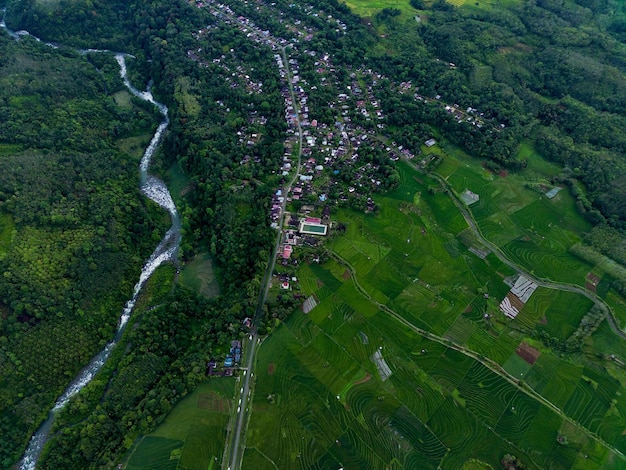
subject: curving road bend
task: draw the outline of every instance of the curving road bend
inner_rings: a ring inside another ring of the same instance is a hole
[[[472,231],[482,243],[488,248],[505,264],[534,282],[539,286],[554,289],[568,291],[582,295],[604,308],[607,313],[606,318],[609,325],[615,334],[619,336],[623,339],[626,339],[626,333],[619,326],[612,310],[608,304],[601,298],[580,286],[552,281],[544,278],[540,278],[530,273],[519,265],[508,259],[498,246],[494,244],[485,238],[473,216],[467,208],[458,198],[458,197],[446,180],[436,173],[429,173],[429,175],[437,179],[447,191],[451,199],[461,214]],[[405,158],[403,160],[412,168],[416,171],[422,173],[413,162]]]

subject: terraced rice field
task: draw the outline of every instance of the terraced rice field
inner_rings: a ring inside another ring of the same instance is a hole
[[[381,213],[369,216],[341,209],[336,216],[347,228],[345,236],[336,236],[327,244],[333,255],[327,264],[301,266],[298,274],[304,296],[314,296],[319,304],[307,314],[297,310],[262,343],[257,357],[255,393],[243,468],[431,468],[458,469],[477,460],[497,468],[504,453],[516,454],[530,468],[618,468],[626,463],[588,433],[596,433],[610,445],[625,452],[626,390],[607,371],[620,375],[616,365],[597,355],[586,353],[591,348],[626,358],[626,347],[604,324],[584,342],[582,353],[574,357],[560,354],[538,338],[545,332],[554,344],[568,339],[592,304],[577,294],[538,287],[515,320],[506,319],[497,306],[509,289],[502,279],[514,273],[492,254],[481,257],[468,250],[477,241],[467,234],[467,224],[445,194],[428,194],[427,187],[439,183],[422,174],[417,181],[408,165],[400,164],[401,187],[377,199]],[[504,251],[521,264],[532,265],[536,275],[548,275],[565,268],[560,280],[582,281],[591,267],[567,252],[569,244],[578,241],[585,224],[577,220],[566,197],[548,201],[520,186],[458,162],[444,165],[456,190],[481,188],[481,202],[471,208],[482,230],[493,242],[505,244]],[[417,327],[441,338],[436,342],[415,331]],[[569,436],[567,446],[556,442],[560,434]],[[532,360],[519,349],[522,345],[532,352]],[[457,349],[465,346],[471,353]]]
[[[307,347],[303,347],[291,333],[292,319],[288,320],[263,344],[259,353],[258,379],[247,443],[256,463],[261,454],[280,468],[332,467],[340,464],[352,468],[383,468],[395,462],[402,468],[454,468],[455,463],[465,461],[476,449],[473,444],[498,438],[481,419],[483,415],[491,416],[489,423],[496,425],[504,409],[517,393],[515,387],[466,356],[435,343],[421,341],[426,353],[411,354],[412,361],[392,354],[402,349],[403,337],[413,344],[419,343],[419,337],[400,326],[402,334],[398,336],[368,324],[364,316],[354,321],[355,313],[339,329],[347,350],[341,353],[322,330]],[[390,364],[392,372],[388,387],[378,376],[374,367],[362,371],[360,363],[381,345],[385,356],[394,357]],[[457,430],[460,423],[469,425],[474,436],[468,445],[464,432]],[[499,393],[505,402],[494,402],[487,399],[490,393]],[[444,375],[452,364],[457,372],[451,377]],[[457,385],[460,391],[458,401],[451,397]],[[271,375],[267,371],[270,360],[274,365]],[[491,451],[489,461],[498,457]],[[302,330],[300,317],[297,329]],[[503,449],[509,445],[502,441]]]
[[[235,386],[235,378],[222,378],[209,381],[199,386],[189,395],[174,407],[164,422],[149,435],[139,439],[131,453],[126,468],[133,470],[144,470],[160,469],[164,470],[189,469],[216,469],[220,468],[226,437],[226,430],[231,410],[231,401]]]
[[[358,291],[345,289],[352,279],[346,279],[330,296],[307,315],[297,311],[263,343],[259,352],[257,382],[243,468],[339,468],[385,468],[391,465],[400,468],[458,468],[471,459],[479,459],[496,467],[504,451],[522,455],[529,468],[544,468],[562,458],[575,462],[587,441],[574,445],[567,456],[557,447],[556,437],[564,422],[563,418],[513,384],[474,359],[444,345],[424,338],[379,312],[369,317],[350,305],[344,295],[362,297],[353,304],[368,302]],[[602,375],[592,370],[586,371],[544,352],[535,363],[515,370],[525,370],[529,386],[543,389],[546,397],[566,408],[573,419],[580,419],[618,442],[615,420],[602,418],[614,393],[599,396],[590,394],[591,383],[598,383],[594,393],[611,385],[597,382]],[[392,372],[388,380],[382,381],[371,358],[380,346]],[[490,344],[501,344],[503,363],[510,359],[520,342],[513,339],[492,339]],[[450,335],[464,335],[463,330],[473,322],[465,318],[454,323]],[[307,296],[324,287],[321,282],[311,282]],[[322,266],[316,271],[326,278],[335,268]],[[612,454],[597,450],[599,462],[605,462]],[[583,383],[570,393],[565,392],[571,383]],[[580,408],[569,409],[566,403],[579,404]],[[470,338],[481,329],[475,326]],[[597,401],[604,405],[591,405]]]
[[[502,248],[505,254],[513,261],[521,265],[538,276],[558,281],[584,285],[584,276],[594,267],[569,252],[569,247],[580,241],[581,237],[590,227],[577,213],[571,196],[562,190],[557,197],[551,200],[541,195],[524,188],[524,175],[501,178],[486,172],[476,164],[468,163],[464,165],[458,165],[454,171],[447,176],[448,181],[458,194],[469,188],[480,195],[480,201],[471,206],[471,210],[483,234],[486,238]]]

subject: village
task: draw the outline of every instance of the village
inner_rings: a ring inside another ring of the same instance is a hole
[[[272,196],[269,215],[271,227],[283,232],[277,255],[271,291],[275,297],[290,292],[298,298],[299,284],[295,272],[304,252],[310,257],[306,261],[319,261],[319,247],[336,227],[332,217],[336,206],[345,206],[368,213],[378,210],[372,195],[393,188],[398,178],[394,163],[400,159],[411,160],[423,170],[441,158],[428,150],[438,143],[431,135],[416,148],[408,148],[395,142],[387,133],[385,115],[377,91],[389,80],[383,75],[370,69],[345,67],[340,71],[328,53],[314,50],[308,46],[319,30],[300,20],[290,21],[282,11],[277,16],[285,37],[276,36],[235,11],[227,4],[195,0],[195,7],[208,9],[219,23],[198,30],[194,37],[198,40],[207,36],[222,23],[235,28],[249,40],[261,46],[270,48],[281,80],[287,129],[281,166],[275,170],[282,182]],[[226,80],[232,88],[242,87],[250,94],[263,92],[263,82],[254,78],[254,70],[228,57],[237,52],[232,50],[217,57],[204,57],[202,48],[187,51],[188,57],[203,67],[218,67],[227,73]],[[485,114],[474,108],[462,109],[456,104],[446,104],[439,95],[431,98],[421,95],[409,81],[390,85],[398,94],[410,94],[418,102],[441,105],[458,123],[467,122],[479,128],[486,124]],[[261,127],[266,119],[258,110],[252,110],[247,125],[236,131],[240,144],[251,147],[259,141],[259,131],[249,131]],[[292,5],[300,14],[335,24],[337,33],[345,33],[347,26],[309,5]],[[209,363],[211,374],[229,374],[239,364],[233,348],[220,369],[216,360]],[[319,100],[312,102],[310,97],[323,92],[326,97],[330,91],[335,98],[320,107]],[[256,0],[254,9],[269,8],[262,0]],[[247,155],[239,164],[259,163]]]

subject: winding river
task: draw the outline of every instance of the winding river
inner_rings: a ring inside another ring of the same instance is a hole
[[[141,192],[148,198],[170,213],[171,226],[159,244],[143,266],[139,279],[136,284],[131,299],[127,301],[119,319],[117,331],[112,339],[70,383],[55,403],[46,420],[32,437],[19,465],[20,470],[34,470],[39,457],[48,438],[56,413],[66,406],[70,399],[84,388],[104,366],[114,348],[120,340],[132,313],[139,294],[145,283],[159,266],[166,262],[178,263],[178,249],[180,242],[180,218],[170,193],[164,182],[148,173],[151,160],[169,123],[168,108],[154,99],[149,85],[147,91],[140,91],[133,86],[128,79],[126,63],[127,54],[115,53],[115,58],[120,68],[120,75],[127,89],[136,97],[152,104],[158,109],[163,118],[144,153],[139,166]],[[13,39],[18,40],[23,36],[32,36],[36,41],[41,41],[25,31],[14,32],[7,28],[4,17],[5,9],[1,9],[3,14],[0,23],[0,28],[5,30]],[[110,53],[109,51],[93,50],[80,50],[80,54],[93,53]],[[57,48],[55,44],[47,43],[49,47]]]

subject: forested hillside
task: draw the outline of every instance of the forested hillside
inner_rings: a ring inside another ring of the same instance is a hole
[[[469,123],[457,124],[446,111],[396,102],[392,105],[408,116],[434,124],[471,153],[494,161],[507,168],[521,167],[526,163],[517,150],[521,143],[530,141],[542,156],[563,166],[562,181],[578,180],[585,184],[586,192],[576,191],[580,208],[594,224],[605,220],[620,228],[626,220],[626,196],[623,191],[625,102],[626,98],[624,26],[626,14],[623,2],[611,0],[579,0],[561,1],[539,0],[503,4],[488,2],[468,3],[458,9],[443,1],[432,2],[432,7],[415,11],[421,22],[403,21],[394,16],[379,15],[373,20],[387,35],[372,56],[378,67],[391,75],[410,80],[427,96],[441,95],[447,102],[458,104],[461,109],[473,107],[502,124],[499,130],[478,129]]]
[[[63,3],[56,6],[63,15],[39,10],[33,2],[22,10],[8,10],[7,23],[64,46],[57,50],[26,37],[16,42],[2,34],[2,107],[6,124],[0,128],[3,171],[1,181],[5,252],[0,287],[4,299],[2,364],[2,466],[16,462],[29,439],[65,385],[114,333],[115,321],[138,278],[139,268],[163,235],[168,216],[139,195],[137,169],[139,158],[159,120],[154,110],[125,92],[113,56],[105,53],[82,56],[68,47],[110,48],[134,54],[136,60],[128,59],[131,79],[141,89],[153,78],[157,97],[170,107],[171,124],[154,167],[164,171],[173,164],[186,172],[185,199],[179,201],[183,232],[182,259],[189,259],[200,249],[211,253],[220,267],[221,298],[210,300],[201,298],[179,286],[172,290],[173,270],[164,269],[148,286],[135,314],[139,322],[126,336],[127,349],[116,352],[109,365],[56,422],[64,432],[56,435],[41,464],[48,468],[85,468],[92,464],[109,468],[138,434],[148,432],[176,402],[204,378],[206,361],[237,334],[237,326],[256,306],[261,273],[270,252],[273,235],[265,217],[274,184],[266,184],[282,155],[285,124],[272,56],[242,48],[241,61],[259,64],[254,73],[266,83],[263,96],[230,89],[221,75],[204,70],[184,56],[193,31],[206,20],[191,15],[191,7],[183,3],[135,3],[128,5],[95,4],[89,21],[77,21],[80,10]],[[242,148],[236,133],[243,126],[262,135],[254,149]],[[263,124],[250,122],[251,115],[263,112]],[[238,164],[251,151],[251,165]],[[114,11],[123,20],[116,24],[109,15]],[[242,40],[226,35],[223,42]]]
[[[137,182],[138,146],[144,145],[157,122],[151,111],[142,109],[125,93],[114,60],[102,61],[97,67],[76,53],[55,51],[30,39],[16,42],[0,34],[0,111],[2,124],[0,128],[0,269],[1,273],[0,372],[1,459],[3,468],[15,461],[26,440],[66,383],[111,336],[125,299],[130,295],[143,261],[154,248],[153,231],[160,232],[166,226],[160,210],[140,195]],[[115,104],[114,92],[124,105]]]

